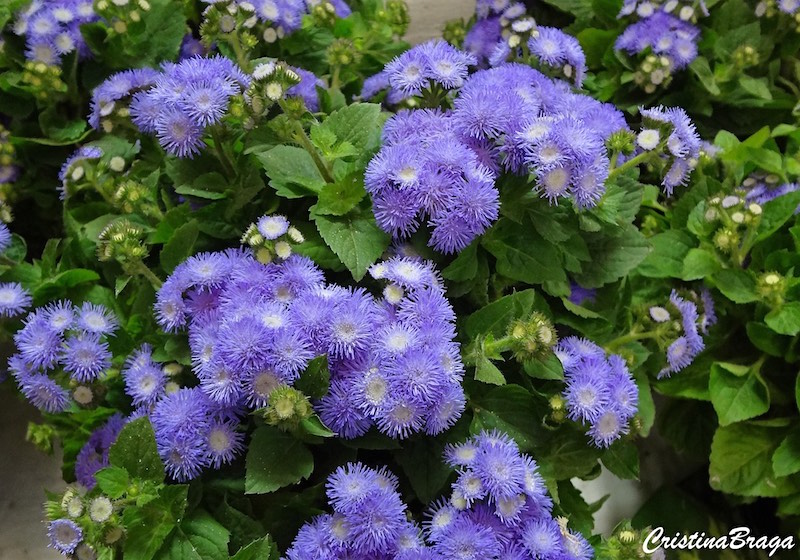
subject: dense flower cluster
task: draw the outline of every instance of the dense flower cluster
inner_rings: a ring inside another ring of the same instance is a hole
[[[41,0],[35,0],[18,13],[13,29],[17,35],[26,37],[26,59],[50,65],[59,64],[62,57],[77,50],[79,58],[87,58],[91,53],[81,34],[80,26],[97,20],[92,0],[61,0],[57,2]]]
[[[348,439],[363,434],[373,425],[395,438],[422,430],[434,434],[446,429],[459,417],[465,402],[460,383],[463,370],[454,336],[454,315],[432,265],[399,256],[372,267],[372,276],[388,282],[383,298],[375,298],[362,289],[350,289],[325,283],[322,271],[307,258],[291,253],[291,246],[282,238],[293,233],[284,217],[262,217],[256,228],[259,239],[273,241],[277,259],[264,265],[247,251],[198,254],[179,266],[164,284],[157,297],[156,310],[161,326],[170,331],[188,327],[194,370],[200,381],[199,392],[220,409],[267,407],[272,391],[293,384],[314,356],[326,355],[331,373],[331,391],[316,406],[325,424]]]
[[[499,194],[494,185],[495,174],[482,160],[473,143],[455,130],[454,113],[431,110],[403,111],[392,117],[385,126],[383,147],[367,168],[365,182],[368,192],[373,196],[373,209],[379,226],[396,237],[406,237],[418,229],[421,218],[428,217],[432,232],[430,244],[441,252],[450,253],[462,250],[476,237],[482,233],[497,219],[499,210]]]
[[[638,388],[623,358],[618,355],[607,356],[605,350],[589,340],[572,336],[562,340],[556,348],[556,354],[561,361],[564,369],[566,385],[563,395],[566,401],[569,419],[591,425],[588,434],[597,447],[608,447],[623,435],[628,433],[628,423],[638,410]]]
[[[62,165],[59,174],[60,185],[59,190],[61,199],[64,200],[70,195],[69,185],[90,179],[90,174],[93,168],[86,163],[90,160],[97,160],[103,156],[103,150],[95,146],[82,146],[75,151]]]
[[[202,0],[206,3],[222,9],[227,15],[234,16],[240,11],[246,15],[245,26],[251,28],[259,22],[268,26],[262,33],[264,40],[271,42],[301,28],[303,16],[309,13],[309,9],[320,3],[320,0]],[[351,12],[349,7],[344,0],[325,0],[333,6],[338,17],[347,17]],[[224,32],[233,31],[233,18],[230,29],[226,28],[224,21],[221,26]]]
[[[200,152],[204,144],[203,140],[205,129],[220,122],[227,112],[232,97],[240,94],[249,84],[250,78],[227,58],[218,56],[210,58],[196,57],[174,64],[164,64],[162,73],[155,78],[152,87],[134,94],[130,106],[131,121],[143,132],[155,134],[163,148],[177,157],[189,157]]]
[[[565,82],[551,79],[532,68],[518,64],[507,64],[470,75],[457,93],[452,111],[419,110],[398,114],[387,123],[384,133],[384,146],[370,163],[366,173],[366,188],[372,196],[376,219],[382,228],[396,237],[405,237],[417,229],[422,219],[427,216],[432,230],[430,244],[441,252],[458,252],[497,219],[498,194],[494,186],[495,175],[503,170],[519,174],[533,173],[537,179],[536,189],[551,202],[563,197],[572,197],[578,207],[592,207],[602,195],[610,165],[604,141],[615,131],[627,129],[623,115],[612,106],[572,92]]]
[[[180,389],[160,399],[154,406],[149,416],[155,433],[158,450],[171,477],[179,481],[186,481],[197,477],[204,468],[211,467],[217,468],[232,461],[243,449],[244,434],[238,431],[239,419],[237,412],[231,407],[219,404],[208,397],[201,387]]]
[[[640,112],[642,119],[642,129],[637,138],[637,145],[644,151],[661,150],[661,158],[665,161],[666,171],[662,180],[662,184],[667,195],[671,195],[675,187],[686,184],[700,157],[701,141],[693,123],[684,110],[678,107],[666,108],[660,106],[647,109],[642,108]]]
[[[71,402],[70,394],[58,381],[65,385],[70,379],[82,387],[96,380],[110,367],[112,355],[106,340],[117,328],[117,319],[105,306],[86,303],[79,307],[68,301],[61,301],[34,310],[25,318],[23,328],[14,335],[16,352],[9,360],[9,369],[16,380],[22,393],[37,407],[48,412],[59,412],[65,410]]]
[[[567,79],[572,79],[577,87],[581,86],[587,69],[585,54],[577,39],[556,28],[539,26],[536,33],[532,35],[528,42],[528,49],[541,65],[559,70]]]
[[[425,91],[438,90],[448,91],[461,87],[468,74],[469,67],[477,64],[477,59],[471,54],[455,48],[441,40],[432,40],[409,49],[388,63],[383,71],[365,80],[361,95],[365,100],[373,97],[383,90],[388,89],[386,99],[388,103],[396,104],[406,98],[422,95]]]
[[[800,184],[794,182],[786,183],[782,183],[779,177],[773,174],[759,173],[754,173],[745,179],[742,184],[745,202],[763,205],[772,200],[774,200],[788,194],[800,190]],[[800,206],[798,206],[796,213],[800,213]]]
[[[625,0],[618,16],[620,18],[635,15],[643,20],[659,13],[670,14],[683,21],[696,21],[701,17],[705,17],[709,15],[708,8],[703,0]]]
[[[632,55],[640,53],[649,48],[657,55],[669,57],[671,69],[680,70],[689,65],[697,57],[697,43],[700,33],[699,28],[667,14],[660,13],[629,26],[616,40],[616,48]]]
[[[592,548],[581,534],[567,529],[565,523],[552,517],[552,503],[535,461],[529,456],[521,454],[516,444],[504,434],[497,432],[483,432],[463,443],[448,447],[444,458],[458,473],[451,497],[431,505],[423,530],[406,516],[406,507],[397,490],[397,479],[385,469],[376,470],[359,463],[351,463],[336,470],[328,479],[327,494],[333,513],[320,515],[301,528],[286,556],[288,560],[315,558],[321,560],[360,560],[370,558],[383,558],[395,560],[487,560],[557,558],[585,560],[593,557]]]
[[[434,504],[429,511],[429,519],[425,524],[427,540],[432,543],[433,557],[442,560],[523,559],[568,558],[574,560],[587,560],[593,557],[593,550],[584,537],[566,527],[566,520],[553,518],[551,499],[533,458],[521,453],[516,443],[503,433],[484,431],[463,443],[448,447],[445,453],[446,460],[458,473],[449,502],[444,501]]]
[[[12,240],[12,235],[10,230],[5,222],[0,222],[0,253],[4,252],[11,244]]]
[[[77,481],[90,491],[96,484],[95,474],[101,469],[109,466],[109,452],[111,447],[116,440],[126,421],[120,414],[116,414],[107,420],[105,424],[93,431],[89,438],[77,455],[75,463],[75,473]]]
[[[800,26],[800,3],[795,0],[760,0],[755,7],[755,13],[757,17],[775,17],[777,14],[782,13],[791,16],[795,21],[796,25]]]
[[[333,509],[333,514],[325,514],[318,516],[301,528],[286,555],[287,560],[303,560],[314,558],[322,560],[381,558],[416,558],[416,556],[404,556],[424,547],[420,538],[420,528],[406,517],[406,506],[398,491],[398,479],[386,469],[377,470],[358,463],[349,463],[334,472],[328,479],[326,486],[328,500]]]
[[[660,331],[659,344],[664,347],[666,364],[658,373],[658,377],[668,377],[688,367],[705,347],[703,336],[716,321],[713,301],[709,292],[705,290],[698,295],[692,292],[683,296],[673,290],[666,305],[649,307],[649,316],[656,332]]]
[[[62,554],[67,555],[74,553],[76,549],[83,539],[83,531],[75,522],[69,519],[58,519],[51,522],[48,527],[48,535],[50,539],[50,546]]]
[[[121,71],[108,78],[93,90],[88,121],[91,126],[96,129],[102,128],[105,132],[112,132],[114,125],[114,118],[126,118],[130,116],[129,104],[131,95],[142,89],[152,86],[159,75],[159,71],[149,68]]]

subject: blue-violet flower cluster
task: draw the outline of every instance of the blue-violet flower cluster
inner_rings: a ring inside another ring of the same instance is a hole
[[[21,391],[32,404],[44,411],[53,413],[64,411],[72,401],[65,386],[71,381],[84,385],[93,383],[110,367],[112,355],[106,340],[117,328],[117,319],[105,306],[86,303],[79,307],[68,301],[60,301],[36,309],[28,314],[24,321],[24,326],[14,335],[15,353],[9,360],[9,369],[19,385]]]
[[[92,0],[63,0],[55,1],[35,0],[18,13],[13,29],[17,35],[25,36],[26,46],[26,59],[50,65],[60,64],[62,57],[77,50],[78,58],[85,58],[92,55],[81,34],[80,26],[97,20]]]
[[[567,405],[568,417],[572,420],[591,425],[588,434],[597,447],[608,447],[623,435],[628,433],[628,423],[638,410],[638,389],[624,359],[618,355],[607,356],[602,348],[589,340],[572,336],[561,341],[555,351],[564,368],[566,386],[563,394]]]

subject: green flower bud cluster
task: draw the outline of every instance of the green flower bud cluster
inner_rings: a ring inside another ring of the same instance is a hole
[[[752,46],[744,43],[735,49],[731,56],[734,64],[739,70],[758,65],[760,59],[758,51]]]
[[[408,6],[404,0],[387,0],[383,9],[379,10],[376,15],[377,22],[388,24],[396,36],[401,36],[405,34],[410,23],[410,15]]]
[[[121,35],[127,33],[143,24],[142,21],[143,14],[150,10],[151,6],[148,0],[99,0],[95,2],[95,12],[103,19],[108,22],[112,33]]]
[[[67,92],[67,86],[62,79],[62,69],[58,66],[52,65],[48,65],[42,62],[28,61],[24,65],[22,76],[22,82],[31,93],[40,101],[57,101],[61,96]]]
[[[247,104],[246,108],[250,115],[250,119],[245,123],[246,127],[254,124],[255,120],[265,117],[274,104],[284,100],[287,90],[300,82],[300,76],[283,62],[271,60],[257,65],[253,72],[253,80],[246,93]],[[291,112],[299,112],[300,116],[306,111],[301,99],[299,107],[294,103],[286,104]],[[298,118],[298,115],[290,115]]]
[[[466,34],[466,25],[463,19],[454,19],[446,22],[443,28],[442,35],[443,39],[457,48],[461,48],[463,44]]]
[[[642,61],[634,74],[634,81],[645,93],[650,94],[654,93],[658,88],[664,88],[668,87],[672,80],[671,70],[672,68],[672,62],[668,57],[649,54]]]
[[[292,245],[303,243],[305,239],[301,232],[293,226],[288,226],[283,233],[276,236],[270,235],[268,231],[261,231],[271,226],[260,221],[260,223],[252,223],[246,230],[241,239],[242,244],[252,247],[258,261],[267,264],[275,259],[286,260],[293,252]]]
[[[112,222],[102,230],[98,237],[97,254],[99,260],[104,262],[114,260],[122,264],[124,269],[132,265],[140,265],[142,259],[148,255],[148,249],[144,242],[146,233],[143,227],[123,218]]]
[[[510,344],[510,348],[518,361],[526,361],[545,358],[550,352],[552,348],[558,341],[556,331],[550,319],[543,314],[535,311],[528,320],[516,320],[508,327],[507,334]]]
[[[342,38],[333,41],[326,50],[326,55],[329,65],[334,66],[348,66],[360,62],[362,55],[355,45],[350,39]]]
[[[312,7],[310,11],[313,21],[316,26],[329,28],[333,26],[337,20],[337,16],[335,8],[331,2],[323,1]]]
[[[268,406],[261,410],[262,415],[267,423],[287,431],[295,430],[302,421],[312,416],[313,409],[307,397],[301,392],[291,387],[282,386],[275,389],[270,393]]]
[[[739,252],[746,240],[750,240],[761,220],[762,208],[757,202],[747,202],[742,195],[731,194],[723,197],[715,196],[707,201],[704,217],[705,222],[715,227],[712,239],[714,245],[718,251],[726,255],[733,255]]]
[[[772,271],[762,273],[757,279],[756,284],[756,291],[761,298],[773,307],[777,307],[783,304],[786,291],[788,286],[787,279],[779,273]]]

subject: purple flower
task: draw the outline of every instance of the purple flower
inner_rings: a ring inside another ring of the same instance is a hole
[[[699,28],[676,17],[663,12],[658,12],[653,15],[631,25],[616,39],[615,48],[626,52],[631,55],[636,55],[650,49],[654,54],[669,57],[673,70],[681,70],[690,64],[697,55],[697,43],[700,33]]]
[[[90,126],[99,130],[101,118],[111,115],[116,107],[116,102],[126,98],[138,90],[152,85],[155,81],[159,74],[156,70],[147,68],[143,69],[128,70],[112,75],[93,91],[92,96],[90,112],[88,119]]]
[[[12,240],[12,235],[6,223],[0,222],[0,252],[4,252],[10,245]]]
[[[163,395],[166,382],[166,377],[161,367],[152,360],[152,350],[150,346],[145,344],[127,359],[121,373],[125,382],[126,392],[132,399],[134,406],[152,405]]]
[[[121,415],[117,414],[108,419],[104,425],[92,432],[91,436],[78,453],[75,466],[76,477],[79,483],[90,490],[96,485],[95,473],[101,469],[109,466],[109,451],[126,422]]]
[[[21,392],[32,404],[41,410],[50,413],[57,413],[65,411],[69,407],[70,401],[69,393],[54,381],[44,374],[38,373],[17,377],[17,381]]]
[[[13,282],[9,283],[0,283],[0,317],[15,317],[21,315],[32,302],[32,298],[28,291],[23,288],[20,283]],[[0,229],[0,236],[2,234]]]
[[[91,1],[77,2],[72,0],[57,2],[33,2],[24,9],[19,11],[13,27],[15,34],[26,37],[26,57],[31,60],[48,64],[59,64],[62,56],[77,50],[80,58],[85,58],[91,54],[80,32],[80,25],[93,22],[100,19],[95,15]]]
[[[48,530],[48,536],[50,539],[50,546],[65,555],[72,554],[83,539],[83,531],[76,523],[68,519],[58,519],[49,523]]]
[[[479,20],[470,28],[464,39],[464,49],[472,54],[485,66],[489,59],[497,44],[501,39],[502,26],[500,17],[492,17]]]
[[[566,77],[574,80],[576,86],[580,87],[586,71],[586,64],[585,55],[577,39],[556,28],[540,26],[536,28],[538,33],[529,39],[528,46],[531,53],[537,57],[540,63],[560,70]]]
[[[406,95],[418,95],[433,84],[437,84],[445,89],[452,89],[460,86],[466,78],[469,66],[477,64],[477,60],[472,54],[461,51],[440,40],[433,40],[412,48],[399,56],[386,65],[385,70],[390,86]]]
[[[311,72],[297,67],[290,67],[300,78],[300,82],[289,88],[286,92],[288,96],[301,98],[309,111],[314,112],[319,111],[319,97],[317,91],[318,87],[325,87],[324,82]]]
[[[660,106],[652,108],[640,110],[643,120],[643,125],[649,128],[661,127],[666,129],[668,133],[665,152],[662,156],[670,166],[662,181],[665,192],[669,197],[672,193],[674,187],[686,184],[700,154],[701,141],[692,122],[683,109],[679,108],[666,108]]]
[[[100,339],[100,335],[93,333],[74,335],[65,341],[60,359],[66,372],[70,373],[72,378],[80,382],[90,382],[97,379],[99,375],[111,366],[111,353],[108,348],[108,344]]]

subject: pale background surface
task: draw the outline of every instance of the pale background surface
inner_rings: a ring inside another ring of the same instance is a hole
[[[27,422],[36,416],[33,407],[18,401],[5,383],[0,392],[0,560],[58,560],[64,557],[47,547],[46,529],[42,521],[43,488],[57,490],[63,487],[59,471],[60,457],[47,457],[24,440]],[[607,494],[611,496],[596,515],[597,531],[608,533],[620,519],[631,516],[636,510],[645,492],[634,483],[622,481],[605,471],[598,479],[587,483],[582,481],[579,487],[588,501],[592,502]],[[417,43],[438,36],[445,21],[456,18],[469,18],[474,10],[474,0],[407,0],[411,14],[411,23],[407,36],[408,42]]]

